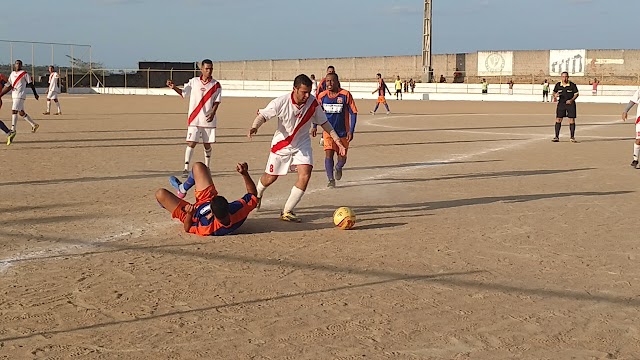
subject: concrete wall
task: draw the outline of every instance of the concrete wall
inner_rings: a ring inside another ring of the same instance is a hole
[[[421,55],[410,56],[366,57],[322,59],[305,59],[219,62],[214,64],[214,77],[222,80],[233,79],[258,80],[291,80],[299,73],[314,74],[319,81],[325,73],[327,66],[334,65],[342,80],[363,81],[375,80],[375,74],[380,72],[389,82],[398,75],[403,79],[423,80]],[[597,77],[604,84],[621,84],[636,85],[640,84],[640,50],[586,50],[587,59],[610,59],[623,60],[624,64],[587,64],[585,76],[581,77],[573,76],[572,80],[580,84],[588,84],[589,80]],[[546,78],[552,81],[558,80],[549,76],[549,51],[545,50],[513,51],[513,76],[495,77],[487,77],[490,83],[504,83],[512,78],[516,83],[539,84]],[[466,83],[477,83],[482,79],[477,76],[477,53],[468,53],[464,54],[434,54],[432,60],[434,76],[437,80],[442,73],[449,83],[453,81],[453,73],[457,67],[464,73]]]
[[[419,83],[416,87],[416,92],[403,94],[403,100],[490,101],[525,101],[538,102],[542,100],[541,85],[515,84],[513,95],[508,95],[508,85],[490,85],[488,95],[481,94],[481,85],[476,83],[470,84],[457,84]],[[292,85],[290,81],[256,81],[234,80],[221,80],[223,97],[248,97],[271,98],[291,92]],[[591,94],[591,87],[587,85],[579,85],[581,95],[577,101],[581,103],[606,103],[627,104],[631,95],[637,90],[639,86],[609,85],[600,86],[597,97]],[[156,89],[128,87],[85,87],[70,89],[70,94],[91,94],[140,95],[159,95],[178,96],[175,92],[165,87]],[[352,93],[354,99],[376,99],[378,94],[371,94],[371,90],[376,86],[376,82],[346,82],[341,85]],[[388,101],[395,101],[395,96],[389,96]]]

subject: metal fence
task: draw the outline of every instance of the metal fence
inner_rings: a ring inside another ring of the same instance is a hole
[[[60,74],[63,88],[72,87],[78,85],[74,79],[79,80],[89,76],[93,67],[92,56],[92,46],[83,44],[52,43],[10,40],[0,40],[0,73],[9,74],[13,69],[13,63],[17,60],[23,61],[23,69],[29,72],[37,86],[42,86],[47,84],[49,74],[47,69],[49,65],[53,65]]]

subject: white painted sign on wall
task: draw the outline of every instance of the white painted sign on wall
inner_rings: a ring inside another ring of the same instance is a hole
[[[513,75],[513,52],[509,51],[502,51],[500,52],[478,52],[478,76],[488,76]]]
[[[579,49],[577,50],[550,50],[549,71],[550,75],[554,76],[558,76],[563,72],[568,72],[570,76],[585,76],[586,58],[586,49]]]

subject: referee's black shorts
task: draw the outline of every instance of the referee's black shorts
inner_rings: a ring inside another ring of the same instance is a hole
[[[565,103],[558,103],[556,113],[556,117],[559,118],[568,118],[575,119],[577,116],[577,110],[575,102],[573,104],[569,105]]]

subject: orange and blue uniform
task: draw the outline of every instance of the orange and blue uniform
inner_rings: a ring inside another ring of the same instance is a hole
[[[5,74],[0,74],[0,89],[1,89],[7,84],[8,80],[4,75]]]
[[[256,208],[257,204],[257,199],[255,195],[251,194],[246,194],[240,199],[229,203],[229,209],[230,225],[224,225],[215,218],[211,210],[211,201],[217,194],[215,187],[211,184],[207,189],[195,192],[196,200],[196,209],[192,217],[192,225],[188,232],[190,233],[202,236],[222,236],[230,234],[237,230],[244,222],[252,210]],[[183,208],[189,203],[183,200],[172,213],[172,217],[178,219],[184,223],[187,215]]]
[[[358,111],[352,96],[348,90],[340,89],[336,95],[332,95],[328,90],[320,93],[318,100],[322,106],[328,120],[340,138],[343,145],[348,148],[349,143],[346,135],[354,133],[357,120],[357,113]],[[324,149],[339,151],[330,135],[326,131],[323,135],[324,139]]]
[[[380,79],[379,81],[378,94],[378,103],[381,103],[386,104],[386,101],[385,96],[386,92],[390,92],[386,84],[383,79]]]

